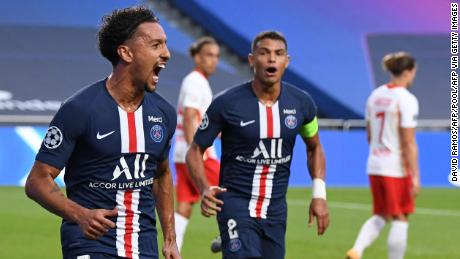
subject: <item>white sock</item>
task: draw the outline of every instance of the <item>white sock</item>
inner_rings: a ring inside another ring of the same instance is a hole
[[[364,250],[366,248],[370,245],[376,240],[380,233],[380,232],[385,225],[386,224],[385,219],[381,217],[376,215],[374,215],[366,221],[363,225],[360,231],[353,247],[353,249],[357,251],[360,257],[361,257]]]
[[[176,241],[179,251],[180,251],[182,247],[185,234],[188,223],[189,220],[185,217],[177,213],[175,213],[175,227],[176,237]]]
[[[408,222],[395,220],[392,224],[389,234],[387,243],[388,245],[388,259],[403,259],[405,252],[407,244],[408,228]]]

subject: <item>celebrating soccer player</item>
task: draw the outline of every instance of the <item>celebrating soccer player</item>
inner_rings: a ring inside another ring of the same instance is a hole
[[[313,198],[310,205],[310,223],[317,217],[318,234],[323,234],[328,227],[329,218],[326,200],[325,175],[325,159],[323,150],[319,139],[315,105],[310,95],[296,87],[281,81],[282,76],[289,63],[289,56],[287,52],[287,43],[283,35],[277,32],[271,31],[259,34],[252,43],[252,52],[248,58],[254,73],[253,80],[224,92],[214,99],[204,116],[186,157],[191,175],[202,196],[201,206],[202,214],[209,217],[216,214],[222,240],[223,258],[252,258],[277,259],[284,258],[287,209],[286,199],[292,154],[296,136],[300,134],[307,146],[307,161],[310,174],[313,180]],[[221,131],[222,149],[220,179],[220,186],[210,186],[205,176],[203,164],[203,154]]]
[[[158,258],[155,206],[158,213],[164,236],[163,255],[169,259],[181,258],[175,241],[172,179],[168,163],[168,155],[177,120],[174,108],[155,92],[159,79],[159,73],[165,66],[170,57],[166,42],[166,36],[156,16],[147,8],[135,7],[115,11],[104,17],[98,36],[100,52],[113,64],[113,71],[108,77],[81,90],[64,102],[52,121],[48,130],[26,184],[26,194],[53,213],[63,218],[61,236],[63,259],[137,258],[144,259]],[[67,197],[60,191],[54,180],[65,166],[65,178]]]
[[[388,237],[388,259],[403,259],[407,243],[409,214],[414,212],[414,198],[419,192],[420,187],[417,145],[415,139],[415,130],[419,108],[417,98],[407,90],[413,83],[416,73],[416,64],[414,58],[402,52],[385,55],[383,62],[384,67],[392,76],[390,82],[375,89],[368,99],[366,109],[368,140],[370,147],[367,167],[373,199],[373,216],[366,221],[362,227],[352,249],[347,252],[347,259],[360,259],[365,249],[376,240],[387,221],[392,221],[391,227]]]

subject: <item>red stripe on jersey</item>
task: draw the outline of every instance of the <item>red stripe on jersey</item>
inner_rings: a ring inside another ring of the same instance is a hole
[[[125,223],[125,232],[124,239],[125,243],[124,245],[125,253],[127,258],[133,258],[132,240],[133,228],[133,220],[134,214],[132,208],[132,190],[126,190],[124,196],[124,204],[126,212]]]
[[[269,170],[269,166],[264,165],[262,170],[259,185],[259,195],[256,206],[256,217],[261,218],[261,215],[262,205],[265,198],[266,183],[267,177]]]
[[[267,138],[273,138],[273,130],[274,132],[273,125],[273,118],[272,107],[270,106],[271,107],[266,107],[267,121]]]
[[[128,122],[129,140],[129,152],[137,152],[137,140],[136,131],[135,114],[134,112],[130,112],[128,113],[127,114],[128,118]]]

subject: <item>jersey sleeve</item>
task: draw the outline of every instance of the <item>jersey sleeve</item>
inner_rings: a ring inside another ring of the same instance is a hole
[[[306,94],[304,100],[305,103],[304,108],[305,117],[303,122],[302,125],[306,125],[311,122],[316,118],[317,112],[317,107],[312,97],[308,94]]]
[[[201,146],[201,147],[206,148],[212,145],[214,140],[217,136],[221,130],[224,122],[222,115],[224,110],[224,104],[222,98],[217,98],[212,101],[206,112],[203,116],[201,123],[198,128],[195,134],[194,138],[194,142]]]
[[[201,106],[201,92],[198,90],[203,88],[197,86],[202,82],[200,82],[191,78],[188,78],[183,81],[182,86],[182,90],[184,93],[183,98],[183,102],[182,104],[183,108],[189,107],[190,108],[198,109],[199,110]]]
[[[168,136],[167,143],[165,147],[161,153],[160,158],[161,161],[168,159],[171,148],[172,143],[172,139],[174,135],[176,129],[177,123],[177,116],[174,109],[172,107],[168,112],[167,116],[168,120],[166,121],[168,122],[167,129]]]
[[[317,108],[315,103],[311,96],[307,93],[305,93],[303,110],[304,114],[304,119],[301,126],[300,131],[300,135],[305,138],[310,138],[316,135],[318,131],[318,126],[316,114],[317,114]]]
[[[400,112],[401,117],[400,120],[400,124],[402,128],[415,128],[417,125],[417,120],[419,112],[419,107],[417,99],[413,96],[407,96],[409,97],[403,99],[399,102]]]
[[[46,132],[40,149],[36,157],[37,160],[62,170],[66,165],[74,149],[77,140],[83,132],[87,122],[86,118],[83,111],[78,109],[73,103],[64,103],[60,108],[52,120],[47,131]]]

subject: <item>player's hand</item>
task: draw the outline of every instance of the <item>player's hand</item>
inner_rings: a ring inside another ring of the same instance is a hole
[[[86,237],[92,239],[96,239],[102,236],[107,233],[110,228],[115,228],[116,224],[109,219],[109,218],[118,216],[118,212],[116,207],[111,210],[101,209],[86,209],[81,217],[79,217],[78,224]]]
[[[419,178],[413,177],[412,182],[412,189],[411,191],[412,195],[414,198],[418,196],[420,192],[420,182]]]
[[[224,188],[222,188],[218,186],[210,186],[209,188],[204,191],[202,195],[201,206],[201,211],[203,216],[208,217],[218,214],[216,213],[221,211],[220,205],[221,207],[224,203],[223,201],[216,198],[216,195],[228,191]]]
[[[181,256],[175,240],[173,241],[169,239],[166,239],[164,242],[162,252],[165,258],[166,259],[179,259],[183,258]]]
[[[313,224],[314,217],[316,217],[317,221],[317,231],[318,235],[323,235],[328,227],[329,223],[329,213],[327,203],[325,199],[315,198],[317,199],[312,199],[309,209],[309,216],[308,225],[310,228]]]

